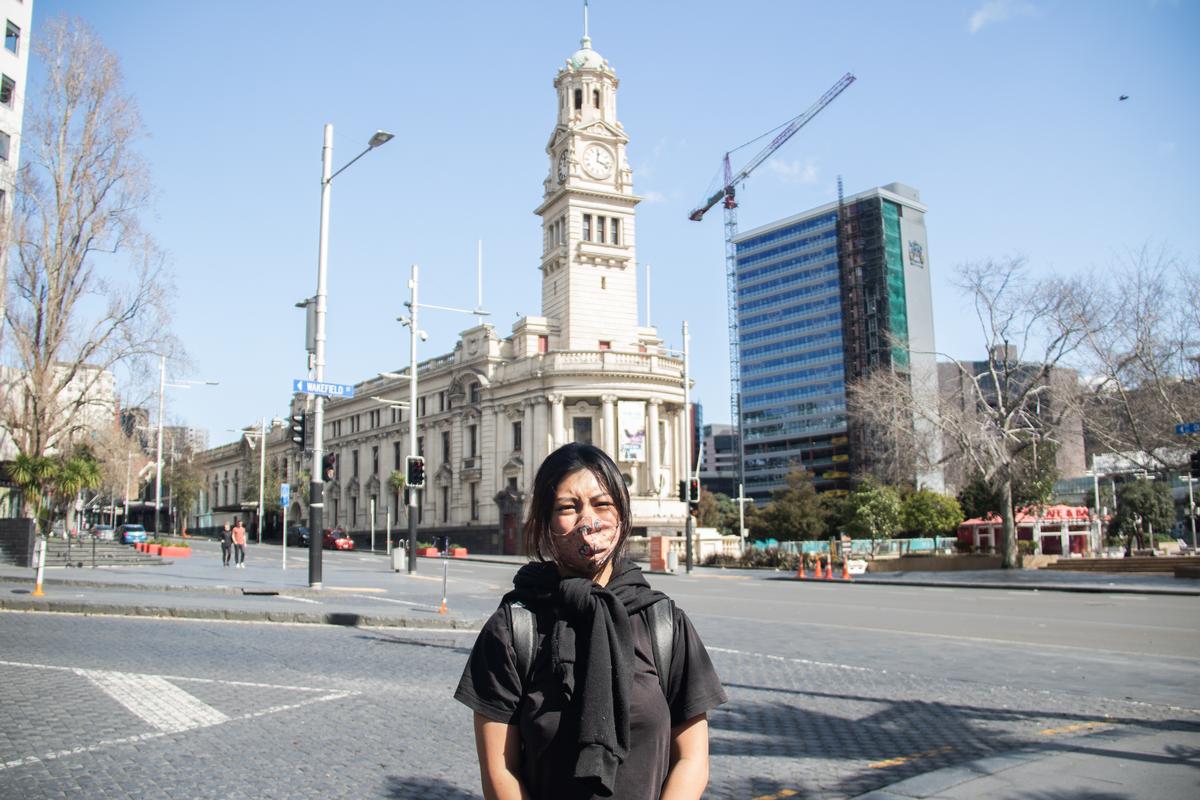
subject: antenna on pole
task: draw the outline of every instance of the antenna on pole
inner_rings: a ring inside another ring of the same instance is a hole
[[[646,327],[653,327],[652,323],[651,308],[651,264],[644,264],[646,287]]]
[[[482,239],[477,241],[477,299],[476,310],[483,310],[482,274]],[[476,313],[477,325],[483,325],[483,316]]]
[[[583,7],[583,39],[585,43],[590,41],[588,30],[588,0],[584,0]]]

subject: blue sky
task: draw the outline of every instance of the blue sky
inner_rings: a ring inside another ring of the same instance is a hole
[[[1200,47],[1200,9],[1196,2],[1017,0],[904,3],[593,0],[590,37],[621,78],[618,100],[639,195],[638,259],[653,266],[652,323],[677,347],[681,320],[690,321],[696,393],[709,423],[729,420],[722,219],[717,211],[699,225],[685,217],[705,192],[724,152],[799,114],[847,70],[859,80],[750,178],[739,195],[742,230],[834,200],[837,174],[850,193],[898,180],[918,188],[926,205],[938,348],[953,357],[979,358],[983,345],[951,281],[957,263],[1021,254],[1040,272],[1103,270],[1125,251],[1148,242],[1200,258]],[[410,263],[422,266],[422,300],[449,306],[474,305],[476,241],[484,240],[484,303],[503,336],[519,314],[539,314],[541,232],[535,215],[548,165],[544,148],[554,122],[553,76],[582,35],[578,0],[507,2],[111,1],[36,0],[34,27],[60,12],[82,16],[122,61],[127,87],[138,100],[149,134],[143,145],[158,193],[147,222],[171,257],[177,284],[175,327],[192,359],[182,377],[220,380],[220,387],[169,392],[168,419],[210,429],[212,445],[235,438],[225,430],[286,412],[292,378],[304,376],[303,314],[292,305],[315,291],[322,126],[335,124],[334,167],[356,155],[377,128],[397,136],[334,182],[330,233],[327,380],[352,383],[407,364],[407,331],[393,320],[403,311]],[[428,311],[422,359],[447,352],[472,317]]]

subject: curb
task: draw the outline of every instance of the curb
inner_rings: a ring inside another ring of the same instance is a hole
[[[115,616],[175,619],[329,625],[345,627],[400,628],[478,631],[484,620],[470,619],[426,619],[384,616],[349,612],[257,611],[241,609],[177,608],[162,606],[132,606],[104,603],[93,604],[68,601],[0,598],[0,611],[57,613],[74,614],[86,616]]]

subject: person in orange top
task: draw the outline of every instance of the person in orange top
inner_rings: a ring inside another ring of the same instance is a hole
[[[232,531],[232,535],[236,568],[244,568],[245,556],[246,530],[240,519],[235,519]]]

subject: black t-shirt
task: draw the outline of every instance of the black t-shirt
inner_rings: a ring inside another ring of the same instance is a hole
[[[584,800],[595,796],[587,788],[572,781],[577,751],[577,711],[570,707],[553,675],[547,638],[555,621],[547,614],[539,615],[536,654],[528,687],[524,691],[513,651],[511,625],[506,607],[502,605],[488,620],[477,639],[454,697],[488,719],[519,726],[523,751],[521,776],[525,786],[535,800]],[[630,698],[630,752],[617,772],[614,797],[623,800],[657,800],[667,776],[672,728],[725,702],[727,698],[701,640],[685,614],[676,607],[674,619],[674,637],[667,692],[665,697],[654,664],[651,634],[641,612],[629,617],[634,643],[635,665]]]

